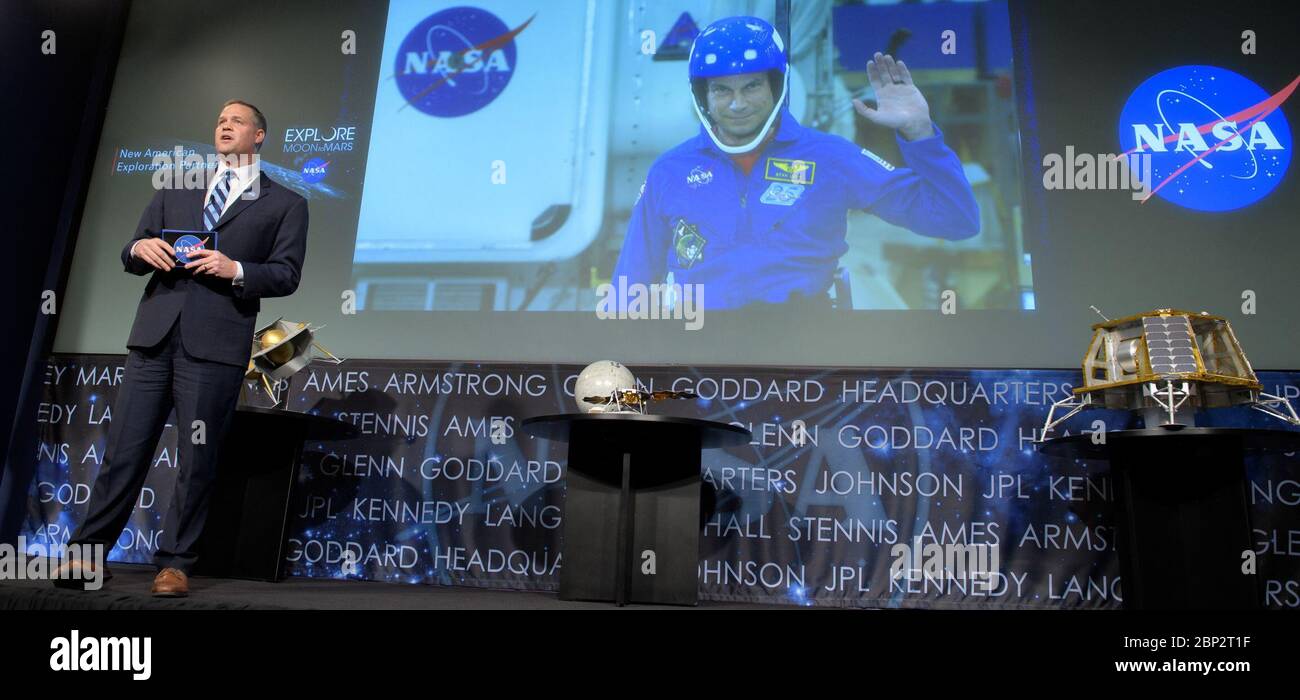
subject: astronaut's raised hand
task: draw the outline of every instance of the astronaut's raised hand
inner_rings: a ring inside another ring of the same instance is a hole
[[[934,134],[928,104],[919,90],[914,84],[908,69],[902,61],[896,61],[890,56],[878,52],[867,63],[868,79],[875,92],[877,106],[874,110],[858,99],[853,100],[854,109],[865,118],[876,124],[898,130],[908,141],[926,138]]]

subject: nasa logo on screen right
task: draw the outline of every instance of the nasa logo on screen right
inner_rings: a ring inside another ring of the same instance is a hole
[[[396,85],[406,102],[422,112],[437,117],[459,117],[478,111],[492,102],[504,91],[514,73],[517,56],[515,37],[531,23],[531,18],[512,30],[493,13],[474,7],[453,7],[435,13],[418,23],[406,36],[397,49],[395,72]]]
[[[1293,141],[1289,125],[1280,107],[1300,83],[1300,77],[1272,96],[1253,82],[1231,70],[1205,65],[1190,65],[1167,69],[1147,79],[1129,96],[1119,119],[1119,141],[1125,154],[1151,153],[1151,193],[1179,206],[1202,211],[1228,211],[1250,206],[1271,193],[1280,184],[1290,164]]]

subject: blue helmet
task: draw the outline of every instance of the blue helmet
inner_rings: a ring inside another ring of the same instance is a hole
[[[784,44],[778,32],[768,23],[760,18],[748,16],[737,16],[722,19],[712,23],[697,36],[692,45],[689,58],[689,70],[692,92],[698,117],[718,147],[727,153],[742,153],[753,149],[765,136],[781,110],[788,87],[787,61]],[[760,72],[768,73],[774,95],[779,95],[771,114],[764,126],[750,143],[737,147],[728,146],[720,142],[715,134],[708,113],[706,84],[708,78]]]

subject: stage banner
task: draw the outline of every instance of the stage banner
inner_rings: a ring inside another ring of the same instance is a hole
[[[969,608],[1119,608],[1123,594],[1115,551],[1115,486],[1104,462],[1044,457],[1032,445],[1051,403],[1068,395],[1079,370],[854,369],[660,366],[631,368],[645,389],[693,390],[697,399],[653,403],[650,412],[729,422],[754,432],[748,445],[703,453],[702,476],[708,493],[698,573],[702,599],[819,606]],[[332,416],[357,426],[357,439],[306,444],[291,512],[285,570],[287,575],[555,591],[561,567],[566,445],[524,435],[519,425],[526,417],[577,411],[572,388],[582,365],[349,360],[341,365],[315,363],[293,377],[286,391],[289,409]],[[48,363],[39,417],[40,449],[24,533],[29,549],[65,543],[82,515],[100,465],[125,358],[114,355],[56,355]],[[1268,608],[1300,608],[1300,460],[1294,454],[1247,460],[1256,555]],[[135,513],[110,556],[113,561],[148,562],[157,544],[177,465],[176,430],[169,422]],[[1121,429],[1134,423],[1126,412],[1092,411],[1071,419],[1069,430]],[[1280,427],[1284,425],[1248,408],[1203,413],[1215,425]],[[1300,398],[1300,372],[1259,372],[1267,392]]]

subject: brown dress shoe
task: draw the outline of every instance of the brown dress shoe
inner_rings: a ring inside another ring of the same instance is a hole
[[[151,593],[156,597],[183,597],[188,595],[188,577],[184,572],[178,569],[169,567],[161,570],[154,580]]]

